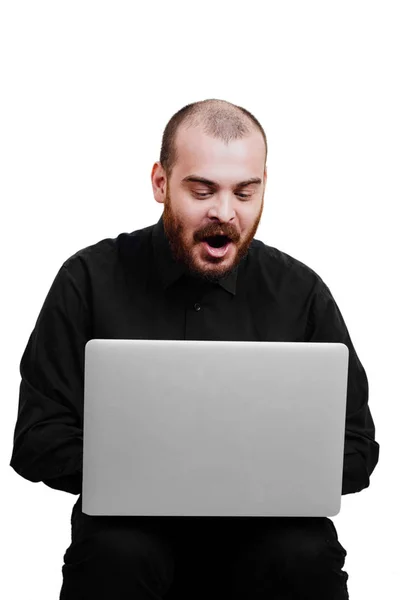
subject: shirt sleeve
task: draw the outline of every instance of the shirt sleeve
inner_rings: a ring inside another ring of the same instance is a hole
[[[329,289],[321,279],[316,288],[309,317],[309,335],[305,338],[311,342],[342,342],[349,348],[349,357],[346,414],[342,495],[358,492],[370,485],[370,477],[378,462],[380,446],[375,440],[375,427],[368,404],[369,389],[367,375],[357,355],[342,315]]]
[[[18,411],[14,434],[12,455],[10,465],[19,475],[32,482],[43,482],[50,487],[78,495],[82,490],[83,424],[84,349],[89,337],[89,315],[87,306],[80,292],[76,281],[67,269],[64,263],[58,272],[46,297],[20,362],[20,372],[21,376]]]

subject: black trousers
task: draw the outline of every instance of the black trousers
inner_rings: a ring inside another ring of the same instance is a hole
[[[82,500],[80,495],[71,514],[71,543],[65,553],[62,569],[63,579],[60,600],[156,600],[164,598],[171,600],[345,600],[349,598],[347,588],[348,573],[342,570],[347,552],[339,542],[334,523],[326,517],[211,517],[90,516],[81,512]]]

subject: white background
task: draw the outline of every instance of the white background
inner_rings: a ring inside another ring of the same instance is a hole
[[[395,373],[399,360],[398,211],[399,201],[399,25],[396,2],[324,2],[239,2],[163,3],[59,1],[11,2],[0,3],[1,131],[2,414],[1,425],[2,537],[3,557],[0,595],[8,600],[56,600],[61,587],[63,554],[70,542],[70,512],[77,497],[24,480],[9,467],[18,402],[20,360],[48,290],[61,264],[78,250],[105,238],[151,225],[159,219],[163,207],[154,201],[150,180],[151,166],[159,160],[162,132],[170,117],[185,104],[208,98],[220,98],[244,106],[256,116],[266,131],[269,147],[265,209],[256,237],[313,267],[329,287],[343,315],[355,348],[368,376],[371,410],[382,452],[368,489],[342,498],[341,512],[333,519],[346,554],[350,600],[399,597],[398,450],[399,387]]]

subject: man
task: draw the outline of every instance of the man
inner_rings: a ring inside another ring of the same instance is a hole
[[[122,338],[284,341],[340,341],[349,347],[349,373],[342,494],[355,493],[369,486],[369,479],[378,461],[379,450],[368,402],[368,383],[341,314],[327,286],[312,269],[279,250],[254,239],[262,213],[267,174],[267,142],[263,128],[251,113],[231,103],[213,99],[187,105],[173,116],[164,131],[160,159],[152,168],[152,183],[155,200],[165,206],[158,224],[102,241],[79,251],[63,263],[50,289],[22,357],[20,397],[11,465],[21,477],[78,495],[82,488],[83,394],[84,344],[91,338]],[[348,598],[346,572],[342,570],[347,552],[339,542],[333,522],[329,518],[101,517],[82,514],[80,495],[71,515],[72,539],[64,557],[61,600],[94,599],[224,598],[251,599],[315,598],[327,600]]]

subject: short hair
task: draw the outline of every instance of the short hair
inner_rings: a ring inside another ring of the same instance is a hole
[[[178,128],[183,125],[185,128],[200,126],[205,133],[226,143],[236,139],[240,139],[248,135],[256,128],[261,132],[265,143],[265,160],[266,162],[268,149],[265,131],[257,119],[249,111],[242,107],[220,99],[207,99],[186,105],[174,114],[167,124],[163,132],[160,156],[160,162],[166,173],[168,178],[171,176],[173,168],[178,160],[178,154],[175,142]]]

